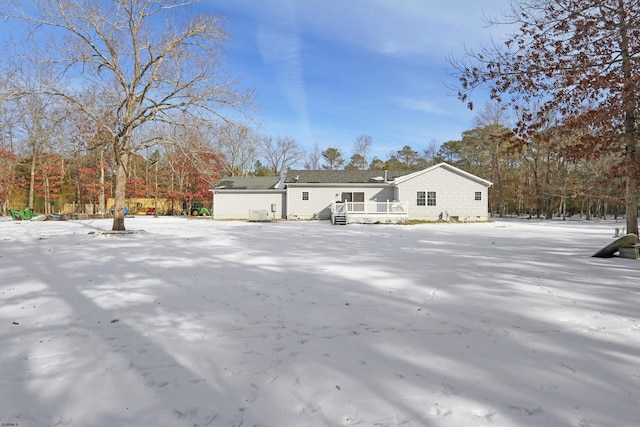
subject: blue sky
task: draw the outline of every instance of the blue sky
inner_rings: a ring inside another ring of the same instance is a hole
[[[372,155],[386,159],[390,153],[408,144],[420,152],[434,141],[438,144],[461,137],[462,132],[472,128],[476,111],[468,111],[447,86],[456,83],[448,74],[447,56],[462,57],[465,46],[476,47],[502,37],[503,27],[487,27],[483,15],[497,16],[508,7],[508,0],[221,0],[206,0],[199,6],[208,12],[217,12],[227,17],[225,27],[232,37],[227,47],[227,68],[242,79],[243,86],[255,89],[260,110],[255,116],[262,124],[259,130],[264,135],[293,137],[307,150],[317,141],[321,149],[338,146],[348,160],[356,137],[365,133],[373,137]],[[487,101],[481,92],[473,97],[478,109]]]
[[[241,78],[243,87],[254,89],[260,109],[252,115],[260,122],[259,134],[271,136],[292,137],[306,150],[310,150],[315,142],[323,149],[337,146],[348,161],[356,137],[365,133],[373,138],[370,156],[384,159],[407,144],[420,152],[434,141],[438,144],[461,138],[462,132],[473,128],[473,119],[483,107],[487,96],[477,91],[473,98],[477,111],[469,111],[450,88],[457,83],[448,73],[447,56],[463,58],[465,45],[473,48],[504,37],[505,27],[488,27],[484,16],[498,17],[510,5],[508,0],[203,0],[196,6],[196,12],[217,13],[226,16],[225,27],[231,37],[227,45],[226,67],[232,75]],[[1,38],[13,33],[8,31]]]

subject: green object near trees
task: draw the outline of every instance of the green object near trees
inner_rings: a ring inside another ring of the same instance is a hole
[[[207,208],[203,207],[193,207],[191,210],[191,215],[194,216],[211,216],[211,213]]]
[[[22,210],[9,210],[9,212],[13,220],[28,220],[38,215],[33,210],[29,208],[26,208]]]

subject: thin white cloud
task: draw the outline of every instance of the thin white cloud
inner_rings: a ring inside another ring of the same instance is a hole
[[[298,26],[296,0],[281,0],[273,2],[274,7],[261,10],[256,37],[260,54],[264,62],[272,67],[278,83],[292,110],[296,113],[302,129],[306,131],[309,127],[308,103],[303,75],[303,68],[301,60],[301,41]]]
[[[374,136],[375,146],[418,144],[418,140],[446,140],[458,138],[462,131],[470,127],[472,114],[441,85],[447,65],[446,56],[464,56],[464,46],[475,47],[489,42],[492,35],[497,38],[508,28],[487,28],[483,20],[485,14],[496,17],[509,7],[509,0],[222,0],[225,10],[255,24],[257,45],[261,59],[272,71],[259,80],[268,82],[268,94],[276,87],[283,97],[271,96],[263,109],[269,116],[269,127],[278,133],[293,136],[302,143],[317,141],[323,144],[350,144],[358,134],[367,133]],[[314,69],[306,71],[302,60],[303,52],[305,58]],[[344,60],[351,54],[356,64]],[[310,125],[310,116],[313,120],[313,130]]]
[[[442,51],[446,54],[462,50],[464,43],[489,40],[491,33],[498,33],[497,29],[487,29],[483,19],[484,15],[497,16],[509,5],[508,0],[462,0],[448,1],[402,0],[307,0],[300,3],[300,18],[304,28],[319,36],[356,45],[386,55],[427,55],[442,56]]]
[[[444,115],[448,114],[448,112],[440,108],[432,102],[424,100],[419,99],[401,98],[397,98],[396,103],[402,108],[408,110],[418,111],[431,114]]]

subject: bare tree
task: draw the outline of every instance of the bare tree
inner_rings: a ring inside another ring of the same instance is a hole
[[[4,216],[8,214],[10,196],[16,185],[15,172],[15,167],[17,160],[14,147],[14,130],[17,120],[16,113],[14,109],[9,106],[9,102],[12,97],[11,83],[15,80],[9,72],[0,72],[0,104],[0,215]]]
[[[423,149],[422,156],[425,162],[425,166],[429,166],[433,165],[442,161],[442,160],[438,155],[439,146],[438,142],[433,138],[429,143],[427,147]]]
[[[37,168],[43,165],[42,161],[51,153],[59,152],[62,144],[61,130],[67,114],[61,99],[48,94],[38,93],[38,89],[44,85],[48,85],[52,81],[53,77],[45,67],[38,66],[20,70],[19,77],[14,80],[17,93],[12,100],[13,107],[17,113],[14,124],[14,129],[18,138],[22,140],[23,155],[30,160],[28,203],[29,209],[34,209],[34,203],[36,188],[36,176],[38,172]],[[49,213],[47,204],[45,206],[45,213]]]
[[[360,134],[356,139],[353,147],[352,160],[354,157],[353,155],[359,155],[355,157],[357,160],[362,160],[365,164],[368,163],[368,158],[371,148],[373,144],[373,139],[370,135],[364,134]],[[357,167],[360,169],[365,169],[361,167]],[[358,166],[357,164],[353,166]]]
[[[480,85],[489,84],[491,96],[515,107],[523,106],[518,127],[524,143],[539,130],[548,126],[547,118],[556,116],[548,113],[557,111],[562,119],[561,125],[572,135],[581,138],[568,138],[576,143],[564,148],[578,157],[591,158],[615,152],[619,154],[619,161],[616,167],[626,180],[625,201],[628,233],[638,233],[638,177],[640,173],[640,69],[640,6],[637,0],[527,0],[511,2],[511,9],[499,23],[507,22],[518,28],[506,40],[503,45],[495,44],[478,52],[469,52],[465,61],[450,61],[458,72],[461,85],[459,96],[462,101],[469,101],[470,92]],[[535,100],[540,104],[536,112],[525,107]]]
[[[288,137],[277,137],[274,142],[273,137],[263,137],[262,144],[263,153],[267,166],[274,175],[278,175],[285,171],[300,161],[304,156],[304,152],[299,146],[295,139]]]
[[[309,170],[320,170],[320,165],[321,153],[318,142],[314,142],[312,150],[307,157],[307,161],[305,164],[305,168]]]
[[[508,118],[504,108],[498,103],[486,103],[484,110],[480,112],[474,119],[474,123],[476,127],[473,132],[479,139],[478,144],[482,147],[481,150],[485,152],[488,157],[487,161],[490,166],[487,176],[492,180],[494,197],[498,210],[498,215],[500,218],[504,217],[505,205],[505,170],[508,163],[508,158],[514,154],[510,149],[513,146],[517,145],[518,140],[507,126]],[[541,210],[537,210],[539,215]]]
[[[231,176],[244,176],[248,175],[259,155],[260,148],[259,137],[254,130],[245,125],[229,123],[224,122],[213,127],[213,142],[215,147],[219,152],[225,165],[225,173]]]
[[[235,82],[221,70],[221,52],[226,36],[218,16],[204,15],[188,19],[188,7],[196,0],[140,0],[114,1],[74,0],[42,1],[6,0],[1,10],[3,14],[33,26],[34,31],[50,31],[44,59],[59,70],[61,75],[73,78],[74,85],[52,87],[50,92],[63,97],[77,106],[88,118],[110,135],[112,152],[116,167],[114,230],[125,230],[124,212],[127,170],[130,156],[136,151],[133,142],[135,130],[152,121],[175,122],[180,115],[201,113],[220,117],[228,107],[241,107],[251,96],[237,92]],[[104,104],[96,110],[95,104],[86,104],[77,94],[77,86],[84,84],[98,85]],[[104,120],[105,108],[113,112],[109,120]]]

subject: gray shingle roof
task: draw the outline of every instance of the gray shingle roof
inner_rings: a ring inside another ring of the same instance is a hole
[[[306,184],[360,184],[385,183],[385,176],[388,183],[399,178],[398,183],[411,179],[417,174],[428,172],[436,168],[444,167],[449,170],[481,183],[489,187],[492,183],[461,170],[445,163],[441,163],[420,171],[406,171],[402,170],[394,171],[368,170],[288,170],[284,181],[284,185],[297,183]],[[226,177],[216,184],[215,189],[220,190],[272,190],[277,188],[281,178],[279,176],[257,177]],[[280,189],[285,188],[281,184]]]
[[[266,177],[260,176],[258,177],[227,177],[223,178],[215,185],[215,189],[223,189],[227,190],[240,189],[255,190],[270,189],[274,189],[281,178],[277,176],[270,176]]]
[[[289,170],[287,173],[285,183],[367,183],[384,182],[385,171],[375,170]],[[401,171],[387,171],[387,180],[390,181],[397,177],[405,175],[411,172]]]

